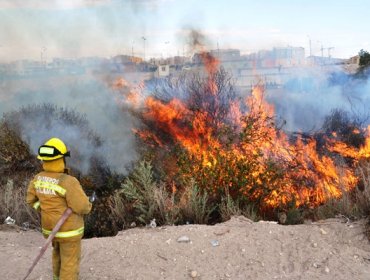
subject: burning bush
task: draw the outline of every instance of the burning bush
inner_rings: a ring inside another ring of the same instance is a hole
[[[289,141],[284,132],[276,127],[273,107],[264,100],[264,87],[256,86],[245,101],[240,99],[233,87],[231,78],[225,70],[217,67],[217,60],[205,55],[204,60],[207,73],[193,73],[186,76],[172,77],[153,88],[153,94],[148,96],[141,95],[142,101],[134,103],[135,115],[139,117],[143,124],[136,132],[139,137],[149,148],[146,154],[152,161],[157,174],[162,174],[168,188],[175,184],[177,192],[185,192],[189,182],[193,179],[201,192],[209,194],[209,203],[219,204],[226,196],[245,205],[256,205],[262,214],[271,216],[278,212],[286,212],[295,208],[306,209],[316,207],[331,199],[339,199],[343,193],[354,189],[358,181],[353,166],[348,166],[342,161],[338,161],[329,154],[319,153],[317,143],[313,137],[306,139],[299,137],[293,142]],[[345,144],[342,140],[353,144],[352,156],[359,157],[365,153],[366,147],[361,148],[361,138],[346,139],[342,138],[327,142],[328,148],[331,152],[339,152],[335,148]],[[326,122],[329,131],[335,118]]]
[[[338,140],[350,146],[354,147],[359,148],[365,144],[366,135],[364,130],[362,129],[364,121],[360,121],[359,117],[350,116],[348,112],[343,110],[338,109],[334,109],[329,115],[325,117],[322,128],[323,132],[325,136],[330,138],[334,137]]]

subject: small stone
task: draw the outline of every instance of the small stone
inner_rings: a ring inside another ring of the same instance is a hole
[[[184,236],[179,237],[177,240],[177,242],[182,243],[189,243],[190,242],[190,238],[189,237],[184,235]]]
[[[192,278],[196,278],[198,275],[197,271],[193,270],[193,272],[192,270],[190,274]]]
[[[319,245],[317,243],[313,243],[312,246],[313,247],[315,248]]]
[[[165,241],[167,244],[170,244],[171,240],[171,238]]]
[[[320,228],[321,234],[326,235],[327,233],[324,229]]]
[[[283,212],[281,213],[280,213],[278,217],[280,224],[285,224],[287,220],[287,214]]]
[[[326,266],[324,270],[326,274],[327,272],[327,274],[330,273],[330,269]]]
[[[314,264],[313,262],[313,267],[318,268],[322,265],[315,263]]]
[[[130,227],[136,227],[136,223],[134,222],[133,221],[130,225]]]
[[[219,246],[219,244],[218,240],[211,240],[211,243],[213,247]]]
[[[148,225],[152,228],[156,228],[157,224],[156,226],[156,220],[154,217],[154,219],[150,221],[150,225]]]
[[[30,226],[29,222],[25,222],[23,223],[22,224],[21,230],[22,229],[24,231],[25,231],[29,230]]]

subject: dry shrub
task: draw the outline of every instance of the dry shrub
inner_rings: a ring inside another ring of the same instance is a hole
[[[242,215],[253,221],[257,221],[261,219],[260,215],[257,213],[259,212],[255,204],[250,202],[241,201],[240,199],[235,199],[235,200],[229,195],[224,196],[226,197],[222,197],[220,205],[220,211],[221,221],[225,221],[229,220],[232,216],[238,216]]]
[[[230,195],[228,195],[221,200],[220,209],[220,213],[222,221],[226,221],[228,220],[233,216],[238,216],[242,214],[242,212],[240,208],[239,201],[234,201]]]
[[[25,200],[28,182],[32,175],[41,166],[30,152],[28,145],[24,142],[16,132],[10,127],[5,118],[3,118],[0,123],[0,222],[4,221],[5,218],[9,216],[15,220],[17,225],[21,225],[25,222],[29,222],[31,226],[36,227],[40,225],[39,215],[26,204]]]
[[[32,173],[40,166],[35,158],[31,153],[28,145],[23,141],[18,133],[14,129],[10,127],[5,118],[0,121],[0,181],[2,184],[6,182],[8,177],[12,177],[16,174],[26,173]]]
[[[370,162],[366,161],[362,162],[361,162],[356,172],[359,177],[360,182],[360,186],[355,193],[356,208],[360,215],[363,216],[369,217],[370,215]]]
[[[356,173],[359,178],[359,185],[353,191],[347,192],[343,190],[343,196],[339,199],[332,199],[328,201],[323,205],[316,209],[316,214],[318,219],[323,219],[330,218],[338,216],[343,216],[349,219],[359,219],[369,217],[370,213],[370,163],[364,161],[359,164],[356,170]]]
[[[364,145],[365,141],[365,130],[361,129],[367,121],[368,117],[363,117],[357,116],[346,111],[341,109],[333,109],[330,114],[325,117],[322,127],[323,134],[327,137],[332,137],[334,132],[336,139],[341,141],[352,147],[359,147]]]
[[[17,225],[21,225],[27,221],[32,227],[40,227],[40,217],[38,213],[26,204],[25,200],[27,187],[27,184],[25,183],[20,186],[16,186],[12,179],[8,179],[6,183],[0,185],[0,221],[4,221],[6,217],[10,216],[13,220],[14,219]]]
[[[111,210],[111,212],[115,220],[123,226],[128,224],[130,223],[128,222],[132,220],[132,216],[130,220],[127,204],[123,198],[120,191],[117,191],[115,194],[110,197],[109,202],[108,204]]]

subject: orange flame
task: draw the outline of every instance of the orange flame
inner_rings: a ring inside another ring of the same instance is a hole
[[[263,86],[257,86],[245,101],[249,110],[246,114],[242,112],[240,103],[233,101],[230,107],[229,119],[235,129],[236,133],[247,131],[241,140],[229,142],[227,146],[216,136],[215,126],[210,125],[212,118],[209,112],[202,110],[193,111],[188,108],[185,102],[175,98],[165,103],[150,96],[144,100],[145,110],[142,116],[148,122],[152,123],[155,128],[153,131],[135,131],[143,140],[151,140],[162,148],[165,144],[156,134],[156,129],[169,136],[175,144],[182,146],[192,157],[201,162],[201,166],[194,165],[190,176],[201,172],[200,177],[219,172],[218,176],[209,177],[209,183],[213,179],[211,188],[223,185],[231,189],[241,182],[235,182],[226,173],[237,169],[237,164],[257,159],[258,164],[252,166],[251,170],[245,173],[245,184],[241,187],[240,191],[252,199],[261,200],[263,207],[269,208],[284,207],[292,202],[296,207],[303,206],[314,207],[323,203],[331,198],[340,198],[344,191],[348,191],[354,188],[358,181],[353,170],[348,167],[338,165],[332,158],[318,153],[315,140],[303,141],[299,136],[294,144],[288,140],[288,136],[274,127],[274,107],[264,99],[264,90]],[[350,147],[339,141],[332,141],[329,150],[357,160],[370,157],[370,137],[363,148],[357,149]],[[205,53],[202,57],[209,75],[208,80],[208,86],[212,94],[216,94],[218,90],[214,75],[217,71],[219,62]],[[220,170],[220,156],[227,164],[227,170]],[[278,168],[273,169],[274,163]]]

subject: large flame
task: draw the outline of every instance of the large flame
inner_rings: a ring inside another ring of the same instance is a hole
[[[230,191],[239,184],[239,191],[253,200],[259,200],[262,206],[268,208],[284,207],[289,204],[293,204],[297,207],[303,206],[312,207],[318,206],[331,198],[340,198],[344,191],[349,191],[355,187],[358,180],[350,167],[337,164],[334,159],[326,155],[321,155],[317,152],[316,141],[298,138],[293,143],[288,140],[288,136],[276,127],[274,123],[274,107],[264,100],[264,86],[256,86],[243,104],[237,100],[230,101],[230,108],[227,118],[234,130],[235,135],[244,135],[237,140],[223,141],[217,137],[224,124],[215,122],[211,112],[206,110],[191,110],[183,100],[174,98],[165,102],[152,97],[143,98],[144,109],[142,115],[143,120],[152,123],[151,130],[138,130],[134,131],[143,139],[150,141],[163,148],[166,144],[158,134],[159,131],[175,144],[180,146],[194,159],[200,163],[192,166],[188,175],[193,176],[197,175],[209,183],[211,189],[221,185],[226,186]],[[332,140],[330,144],[329,151],[338,153],[345,157],[351,157],[357,161],[370,156],[370,141],[368,137],[365,146],[358,149],[352,148],[341,142]],[[207,54],[201,56],[208,72],[208,89],[213,96],[216,106],[221,101],[217,99],[218,86],[213,78],[218,68],[218,61]],[[257,162],[251,165],[248,170],[241,174],[238,168],[244,162]],[[134,103],[138,102],[139,94],[128,91],[125,102],[130,102],[130,95],[135,96]],[[119,81],[118,86],[126,86],[125,81]],[[229,174],[233,174],[239,181],[235,181]],[[248,107],[246,112],[240,108]]]

